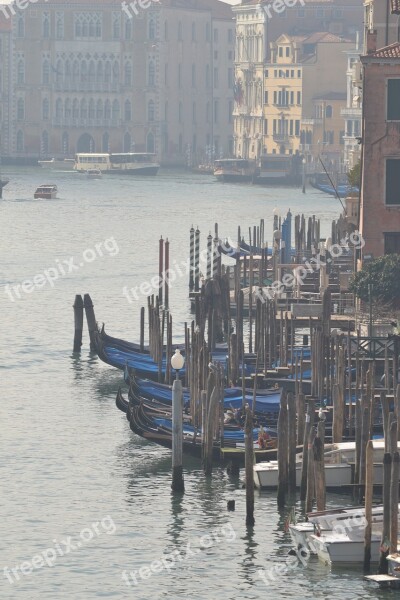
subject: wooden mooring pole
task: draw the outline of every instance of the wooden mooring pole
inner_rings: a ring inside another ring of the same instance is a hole
[[[97,325],[94,311],[94,307],[91,298],[89,294],[84,294],[84,305],[89,334],[90,338],[90,346],[91,350],[95,350],[94,336],[97,331]]]
[[[73,307],[74,309],[74,322],[75,330],[73,348],[73,352],[80,352],[82,344],[83,322],[83,311],[84,305],[83,300],[81,295],[76,295]]]
[[[371,549],[372,527],[372,513],[373,491],[373,442],[370,440],[367,445],[366,452],[366,473],[365,496],[365,517],[366,523],[364,537],[364,571],[369,573],[371,560]]]
[[[254,513],[254,453],[253,430],[253,414],[249,405],[246,405],[245,439],[245,463],[246,485],[246,525],[250,527],[254,526],[255,522]]]
[[[388,557],[390,546],[390,530],[391,502],[391,486],[392,464],[392,457],[390,453],[386,452],[384,456],[383,467],[383,520],[381,544],[379,567],[379,574],[387,574],[388,570],[387,555]]]
[[[177,376],[173,383],[172,392],[172,424],[173,428],[172,445],[172,491],[181,493],[184,492],[183,463],[183,397],[182,384],[179,378],[179,371],[177,371]]]

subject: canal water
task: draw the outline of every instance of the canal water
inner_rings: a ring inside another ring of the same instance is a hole
[[[289,537],[284,528],[286,513],[277,512],[275,494],[256,493],[255,528],[250,532],[245,529],[245,493],[240,479],[232,479],[217,467],[210,481],[204,477],[199,462],[185,459],[185,494],[181,499],[171,496],[170,452],[141,440],[131,432],[125,417],[115,407],[115,394],[122,382],[121,373],[103,364],[90,352],[86,330],[81,355],[72,355],[74,295],[91,293],[98,321],[105,322],[109,334],[138,341],[139,307],[147,302],[145,297],[125,291],[138,289],[157,274],[159,235],[170,240],[171,261],[183,262],[187,259],[189,230],[192,224],[201,230],[203,249],[209,232],[218,221],[221,236],[236,239],[238,223],[244,230],[265,218],[268,241],[272,238],[272,211],[314,214],[322,219],[322,234],[329,235],[331,221],[342,210],[337,200],[309,189],[305,195],[295,189],[220,184],[210,177],[174,171],[161,173],[155,179],[105,177],[94,181],[78,174],[11,167],[7,171],[10,181],[0,202],[1,234],[0,303],[1,325],[1,442],[0,599],[5,600],[93,600],[98,598],[154,600],[182,598],[194,600],[288,598],[360,599],[385,597],[363,581],[361,571],[332,571],[314,560],[288,562]],[[182,337],[184,321],[190,319],[186,277],[177,277],[170,291],[175,340]],[[34,201],[33,194],[38,184],[57,183],[58,199]],[[227,500],[236,500],[236,512],[226,512]],[[330,505],[347,502],[345,498],[329,496]]]

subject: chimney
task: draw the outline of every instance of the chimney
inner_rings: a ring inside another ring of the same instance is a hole
[[[377,50],[377,30],[369,30],[367,33],[367,54],[371,54]]]

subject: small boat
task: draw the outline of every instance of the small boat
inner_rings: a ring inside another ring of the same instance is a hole
[[[47,168],[55,170],[68,171],[72,171],[74,168],[75,160],[66,158],[67,159],[57,159],[53,158],[49,160],[39,160],[38,165],[43,168]]]
[[[86,174],[87,178],[94,179],[100,179],[102,176],[102,171],[99,169],[90,169],[86,171]]]
[[[34,198],[37,199],[53,199],[57,197],[57,194],[58,190],[56,185],[52,184],[46,184],[39,186],[36,190],[34,194]]]
[[[353,471],[352,464],[355,460],[355,442],[343,442],[341,443],[325,445],[325,465],[326,489],[339,489],[353,484]],[[278,463],[274,461],[258,463],[254,468],[255,486],[261,489],[277,489],[278,485]],[[383,468],[384,442],[381,440],[374,440],[374,485],[378,486],[383,484]],[[300,488],[302,467],[302,455],[299,455],[296,466],[296,486]]]

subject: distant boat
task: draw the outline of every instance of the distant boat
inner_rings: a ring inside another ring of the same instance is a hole
[[[42,168],[47,168],[56,170],[67,171],[72,171],[74,168],[75,160],[67,158],[63,159],[57,159],[53,158],[49,160],[39,160],[38,163]]]
[[[247,159],[236,158],[234,159],[222,159],[215,161],[214,170],[214,174],[217,179],[224,182],[252,182],[256,176],[256,166],[255,162]]]
[[[46,184],[39,186],[36,190],[34,194],[34,198],[37,199],[53,199],[57,197],[57,194],[58,190],[56,185],[52,184]]]
[[[91,170],[87,170],[86,173],[87,178],[94,179],[99,179],[102,177],[102,173],[100,169],[89,169]]]
[[[4,187],[9,183],[9,179],[7,178],[1,179],[0,177],[0,200],[2,197],[2,192]]]
[[[100,154],[92,153],[79,153],[75,155],[74,169],[79,172],[86,172],[90,170],[99,170],[110,174],[135,175],[140,175],[153,176],[157,175],[160,166],[155,159],[155,155],[148,153],[126,153],[110,154],[104,153]]]

